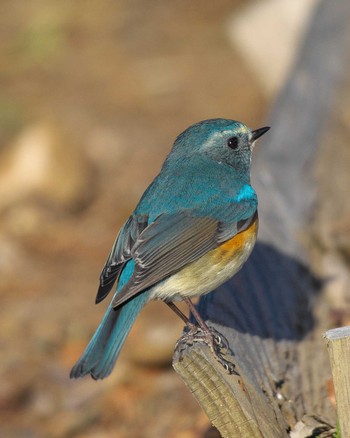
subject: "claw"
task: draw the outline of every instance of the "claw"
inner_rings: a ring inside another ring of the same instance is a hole
[[[214,334],[214,340],[218,346],[222,346],[223,338],[222,339],[221,335],[217,334]]]
[[[228,374],[238,374],[235,370],[235,365],[233,363],[223,360],[223,362],[222,364],[225,370]]]
[[[229,349],[228,342],[224,336],[220,333],[215,330],[216,329],[211,328],[211,330],[213,337],[214,343],[221,351],[222,349],[224,354],[228,352]]]

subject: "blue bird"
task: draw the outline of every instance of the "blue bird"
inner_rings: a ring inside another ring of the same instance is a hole
[[[233,276],[242,266],[251,252],[255,243],[258,225],[257,196],[250,183],[251,155],[255,141],[269,130],[268,126],[253,131],[240,122],[226,119],[212,119],[200,122],[191,126],[178,136],[158,175],[146,190],[134,211],[121,229],[101,274],[96,303],[102,301],[110,292],[117,281],[116,291],[101,323],[81,357],[72,369],[70,376],[74,379],[89,374],[95,379],[102,379],[110,374],[132,325],[144,305],[151,300],[163,300],[188,323],[188,320],[175,305],[174,301],[185,300],[200,325],[205,328],[190,298],[208,293]]]

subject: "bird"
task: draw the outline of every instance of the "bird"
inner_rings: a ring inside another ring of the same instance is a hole
[[[135,209],[121,228],[101,273],[96,303],[103,301],[116,285],[112,299],[100,324],[82,355],[71,370],[70,378],[78,378],[90,374],[93,379],[103,379],[112,372],[121,349],[132,326],[143,307],[151,300],[162,300],[189,325],[189,320],[174,303],[183,299],[189,306],[193,316],[204,330],[208,329],[192,302],[191,298],[209,293],[236,274],[250,255],[255,243],[258,229],[258,202],[256,193],[251,185],[250,176],[252,153],[256,140],[268,131],[269,126],[253,130],[242,123],[231,119],[216,118],[202,121],[190,126],[177,137],[157,176],[145,191]]]

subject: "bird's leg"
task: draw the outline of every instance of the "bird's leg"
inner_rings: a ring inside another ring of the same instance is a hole
[[[207,325],[190,299],[186,297],[182,299],[188,304],[190,310],[198,325],[192,324],[188,318],[171,302],[167,303],[174,312],[183,319],[190,331],[184,334],[178,341],[176,347],[182,349],[184,345],[193,345],[194,342],[205,342],[211,349],[216,359],[224,368],[228,374],[236,373],[234,364],[225,358],[225,355],[229,350],[227,341],[222,334]]]
[[[213,328],[209,328],[205,322],[201,317],[195,306],[189,298],[185,297],[184,300],[188,305],[190,310],[198,324],[197,326],[191,322],[187,316],[171,301],[164,301],[174,313],[182,319],[186,325],[189,330],[189,334],[198,332],[198,326],[199,326],[202,331],[204,335],[204,338],[208,344],[209,343],[215,352],[218,348],[221,349],[227,350],[228,346],[227,342],[224,337]]]
[[[194,324],[190,322],[189,318],[171,301],[165,301],[165,302],[174,313],[182,319],[186,325],[190,330],[191,331],[193,331],[195,328]]]
[[[192,302],[189,298],[184,298],[184,301],[188,304],[190,311],[193,315],[199,326],[205,334],[211,338],[215,337],[210,329],[206,324],[199,314],[197,310]],[[165,301],[171,310],[173,310],[175,314],[181,318],[189,329],[192,330],[196,327],[184,313],[171,301]],[[220,340],[218,340],[218,344],[220,344]]]
[[[183,300],[187,303],[192,314],[200,327],[205,334],[208,339],[211,343],[215,350],[215,346],[227,349],[228,347],[225,341],[223,336],[214,329],[208,327],[208,326],[202,318],[190,298],[184,296]]]
[[[183,299],[187,304],[189,307],[190,311],[194,317],[198,324],[205,333],[210,333],[211,335],[211,332],[209,328],[205,322],[200,315],[195,306],[192,302],[190,298],[186,297],[183,298]]]

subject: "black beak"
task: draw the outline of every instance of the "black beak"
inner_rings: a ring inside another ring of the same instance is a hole
[[[252,137],[251,141],[253,142],[255,141],[268,131],[271,128],[269,127],[263,127],[252,131]]]

